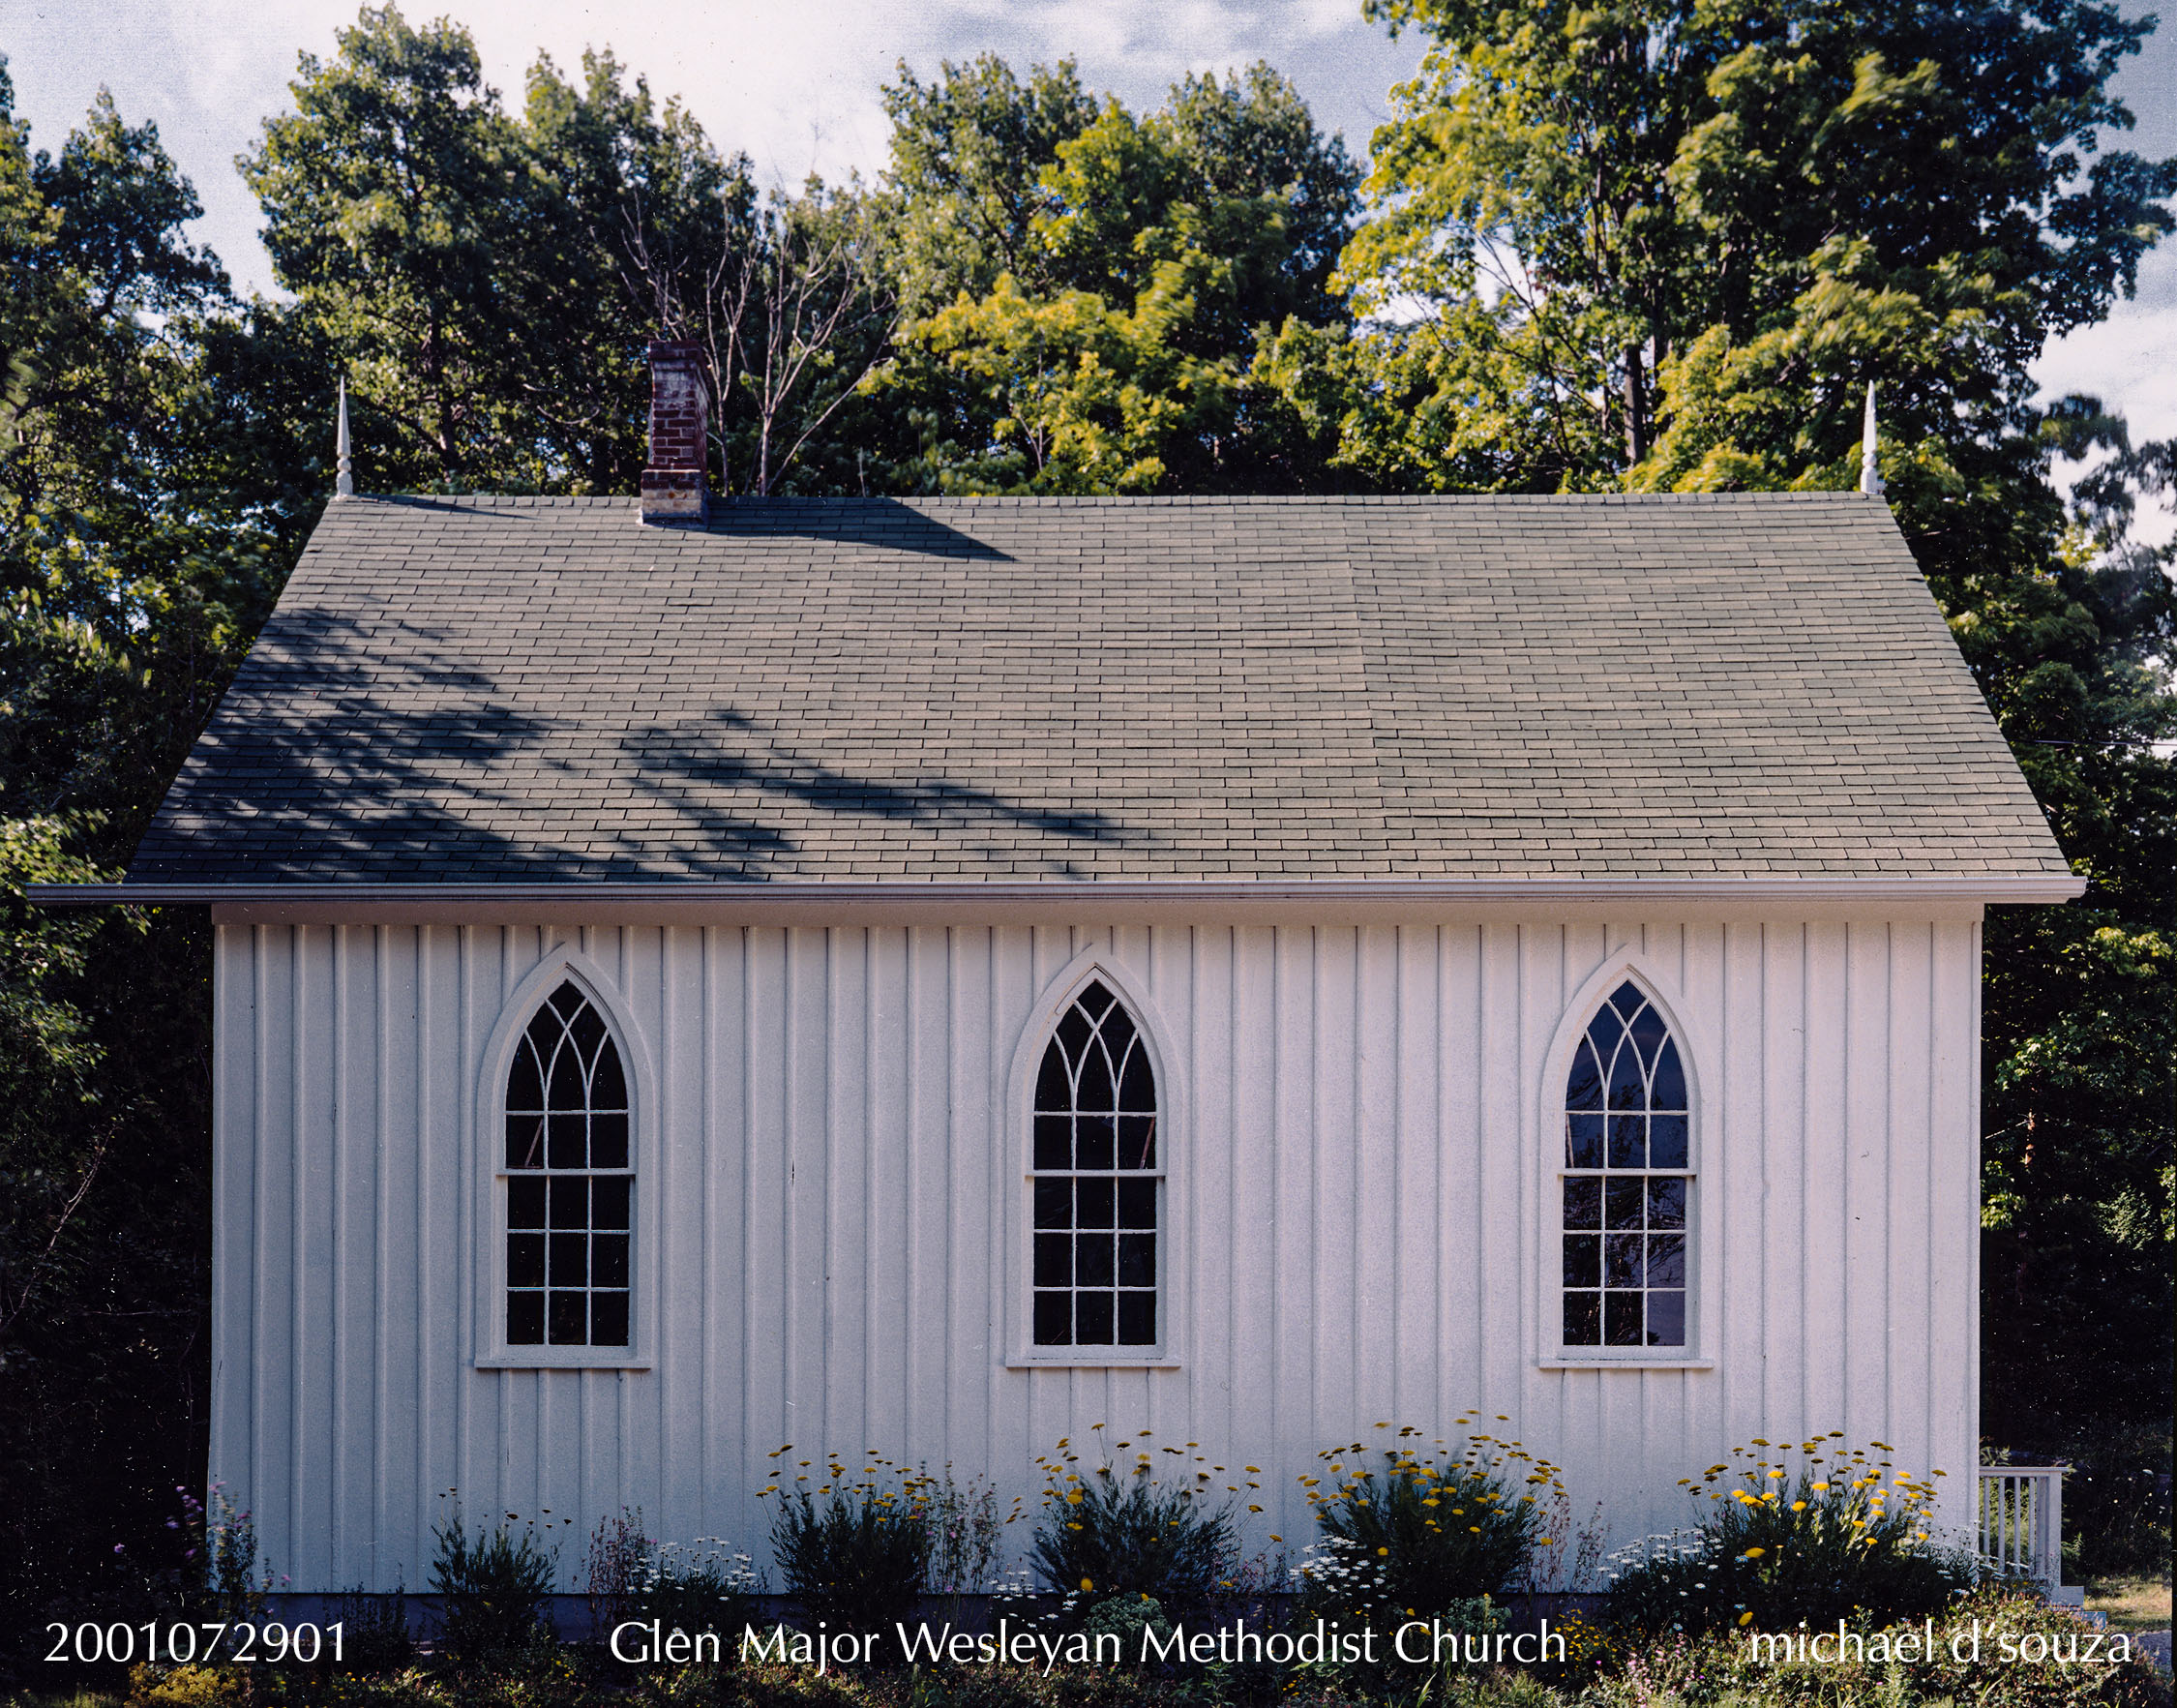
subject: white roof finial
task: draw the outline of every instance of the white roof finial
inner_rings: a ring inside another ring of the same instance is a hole
[[[340,382],[337,426],[337,464],[336,494],[343,496],[354,495],[355,489],[351,465],[348,419],[343,376]]]
[[[1877,458],[1877,424],[1874,381],[1870,380],[1867,385],[1864,409],[1861,469],[1858,489],[1864,494],[1879,496],[1887,490],[1878,470]]]

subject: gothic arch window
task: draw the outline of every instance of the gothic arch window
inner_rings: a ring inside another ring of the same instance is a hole
[[[618,1045],[595,1005],[572,980],[565,980],[545,1000],[517,1042],[505,1088],[503,1178],[505,1194],[505,1343],[510,1347],[625,1347],[630,1345],[633,1185],[628,1080]]]
[[[1565,1161],[1562,1176],[1562,1336],[1566,1348],[1685,1347],[1687,1343],[1688,1248],[1692,1230],[1694,1179],[1686,1076],[1679,1048],[1661,1013],[1635,983],[1626,979],[1598,1007],[1576,1049],[1565,1089]]]
[[[1102,981],[1091,979],[1064,1010],[1044,1051],[1035,1083],[1032,1122],[1032,1337],[1036,1347],[1150,1347],[1159,1341],[1159,1201],[1164,1169],[1159,1153],[1157,1087],[1146,1041],[1133,1016]]]

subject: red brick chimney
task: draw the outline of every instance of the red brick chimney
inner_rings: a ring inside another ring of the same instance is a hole
[[[692,342],[656,341],[648,345],[651,385],[648,464],[641,474],[641,518],[643,523],[704,522],[709,515],[706,479],[708,412],[710,397],[706,363],[701,345]]]

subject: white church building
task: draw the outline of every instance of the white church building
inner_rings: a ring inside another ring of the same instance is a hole
[[[474,1513],[642,1514],[654,1537],[732,1537],[761,1558],[774,1449],[874,1452],[1033,1492],[1036,1455],[1100,1423],[1264,1469],[1248,1543],[1313,1534],[1300,1484],[1319,1452],[1391,1420],[1436,1437],[1472,1407],[1559,1465],[1579,1508],[1603,1500],[1620,1539],[1685,1521],[1685,1478],[1749,1439],[1838,1430],[1949,1476],[1950,1522],[1969,1523],[1978,1428],[1978,999],[1983,911],[2079,892],[1883,501],[1856,494],[705,500],[692,444],[704,398],[684,350],[657,348],[654,464],[640,498],[337,496],[121,884],[75,896],[209,906],[216,928],[216,1184],[210,1475],[253,1513],[266,1559],[299,1591],[423,1586],[447,1489]]]

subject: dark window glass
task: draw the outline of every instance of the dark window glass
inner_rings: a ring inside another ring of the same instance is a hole
[[[1627,979],[1598,1007],[1576,1048],[1566,1085],[1566,1167],[1563,1188],[1565,1345],[1684,1346],[1691,1173],[1689,1121],[1684,1063],[1663,1016],[1637,985]]]
[[[544,1002],[517,1043],[506,1088],[507,1169],[517,1172],[506,1183],[507,1340],[510,1345],[627,1346],[632,1268],[632,1188],[629,1100],[621,1053],[601,1014],[572,981],[564,981]]]
[[[1040,1345],[1153,1345],[1156,1339],[1157,1208],[1156,1088],[1147,1047],[1131,1015],[1099,979],[1087,985],[1055,1026],[1037,1072],[1031,1145],[1034,1239],[1032,1268],[1034,1343]]]

